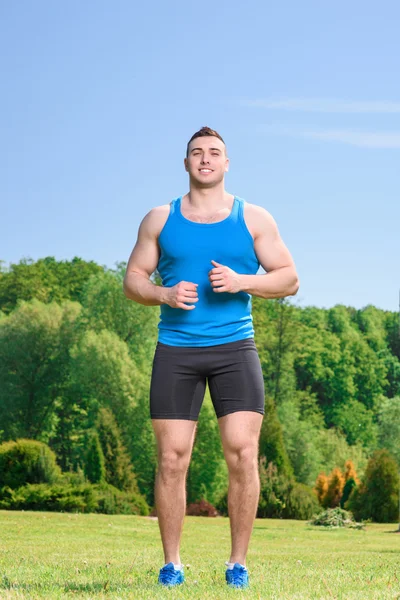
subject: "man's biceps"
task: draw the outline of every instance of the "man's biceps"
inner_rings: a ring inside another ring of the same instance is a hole
[[[256,249],[256,253],[261,266],[267,271],[269,271],[293,265],[294,263],[291,255],[288,249],[282,242],[278,244],[273,244]]]

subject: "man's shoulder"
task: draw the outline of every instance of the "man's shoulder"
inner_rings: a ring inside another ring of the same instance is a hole
[[[267,225],[273,225],[275,222],[272,216],[266,209],[261,206],[244,201],[244,217],[247,225],[249,226],[253,233],[258,233],[260,229],[264,229]]]
[[[171,203],[155,206],[147,213],[143,219],[142,224],[142,228],[145,229],[148,234],[158,236],[163,228],[168,218],[170,211],[170,207]]]

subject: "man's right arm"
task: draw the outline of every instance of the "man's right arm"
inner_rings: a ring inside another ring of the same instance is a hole
[[[166,304],[174,308],[181,308],[189,310],[196,308],[193,304],[198,300],[196,289],[198,285],[183,281],[172,287],[164,287],[153,284],[150,278],[157,267],[159,258],[158,236],[167,220],[170,208],[168,204],[153,209],[146,215],[140,226],[137,241],[129,259],[123,284],[124,293],[130,299],[144,305],[150,306]]]

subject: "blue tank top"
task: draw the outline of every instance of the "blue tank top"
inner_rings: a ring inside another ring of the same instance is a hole
[[[211,260],[227,266],[240,274],[256,274],[260,265],[254,250],[253,239],[244,221],[244,201],[235,196],[231,214],[223,221],[207,224],[199,223],[188,220],[181,213],[181,196],[171,202],[169,216],[159,236],[160,256],[158,267],[163,286],[171,287],[183,280],[198,284],[198,301],[192,311],[161,305],[158,341],[171,346],[201,347],[217,345],[254,337],[254,332],[251,311],[251,296],[246,292],[230,293],[226,292],[216,293],[211,286],[208,276],[209,271],[214,267]]]

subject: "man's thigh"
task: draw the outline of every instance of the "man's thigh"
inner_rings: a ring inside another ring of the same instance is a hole
[[[150,413],[152,419],[180,419],[197,421],[200,409],[204,398],[206,379],[198,367],[198,357],[195,349],[169,346],[158,343],[156,349],[154,357],[150,390]]]
[[[217,348],[210,347],[210,361],[213,365],[208,377],[208,382],[212,399],[217,417],[220,418],[235,412],[248,411],[263,415],[265,399],[264,384],[261,366],[257,350],[253,338],[218,346]]]

